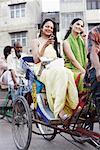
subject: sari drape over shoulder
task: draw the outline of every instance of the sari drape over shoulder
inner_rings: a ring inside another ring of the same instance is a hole
[[[67,39],[70,45],[72,51],[76,59],[85,70],[87,62],[87,57],[85,45],[83,40],[80,35],[76,38],[74,38],[74,37],[71,33]],[[78,75],[79,77],[80,71],[80,70],[75,67],[72,63],[67,57],[65,53],[64,55],[65,57],[65,67],[69,68],[70,70],[71,68],[74,73],[75,79],[77,79]],[[80,92],[84,91],[83,84],[83,78],[81,75],[78,83],[78,88],[79,92]]]

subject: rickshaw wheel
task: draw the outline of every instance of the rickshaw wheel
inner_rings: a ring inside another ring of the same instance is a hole
[[[12,131],[13,137],[15,144],[18,149],[19,150],[28,150],[31,140],[32,134],[32,120],[30,110],[27,102],[25,98],[21,96],[18,96],[13,105],[13,110],[12,125]]]
[[[49,141],[53,140],[55,137],[57,133],[57,130],[55,129],[40,123],[37,123],[37,125],[41,134],[44,138],[45,139]],[[36,119],[40,121],[43,121],[44,123],[44,121],[38,113],[36,113],[35,116]],[[46,134],[47,134],[47,135],[46,136]]]
[[[75,131],[75,128],[79,127],[84,129],[93,131],[94,124],[91,120],[91,118],[89,115],[88,118],[85,120],[83,120],[85,121],[79,124],[76,123],[76,126],[75,124],[73,130],[76,132],[76,137],[75,135],[71,135],[71,137],[75,140],[73,141],[77,142],[81,144],[84,144],[88,139],[88,137],[81,136],[79,132],[78,134],[77,131]]]

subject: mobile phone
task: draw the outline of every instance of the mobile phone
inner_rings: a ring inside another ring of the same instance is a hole
[[[50,38],[54,39],[54,35],[52,34],[51,33]]]
[[[79,33],[82,34],[84,32],[82,31]]]

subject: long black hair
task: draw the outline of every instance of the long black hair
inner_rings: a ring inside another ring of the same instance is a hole
[[[11,52],[11,49],[14,47],[10,46],[7,46],[5,47],[4,48],[3,53],[5,57],[6,60],[8,56]]]
[[[60,55],[58,51],[58,43],[56,33],[56,28],[57,26],[55,22],[51,19],[47,18],[48,19],[45,19],[41,25],[40,30],[39,37],[41,37],[42,32],[41,28],[42,29],[45,24],[45,23],[49,21],[53,23],[54,27],[53,29],[54,41],[54,48],[56,51],[57,57],[60,57]]]
[[[73,19],[68,30],[67,31],[66,36],[65,34],[64,40],[68,38],[69,34],[71,33],[72,27],[71,26],[76,22],[80,20],[84,21],[80,18],[76,18],[74,19]],[[83,21],[83,23],[84,23],[84,22]]]

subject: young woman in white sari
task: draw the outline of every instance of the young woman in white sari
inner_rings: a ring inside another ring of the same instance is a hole
[[[67,119],[68,118],[72,115],[73,110],[77,107],[79,101],[78,100],[78,94],[74,79],[73,74],[71,70],[64,67],[64,63],[63,58],[58,58],[59,56],[59,54],[57,50],[57,46],[56,29],[56,24],[50,19],[46,19],[42,24],[41,26],[40,33],[38,38],[33,40],[32,43],[32,51],[34,62],[35,63],[34,70],[36,74],[38,79],[43,83],[44,83],[46,90],[46,94],[48,103],[51,110],[54,114],[56,119],[58,117],[59,117],[63,120]],[[44,69],[42,69],[41,64],[45,61],[51,62],[47,65],[46,65]]]

